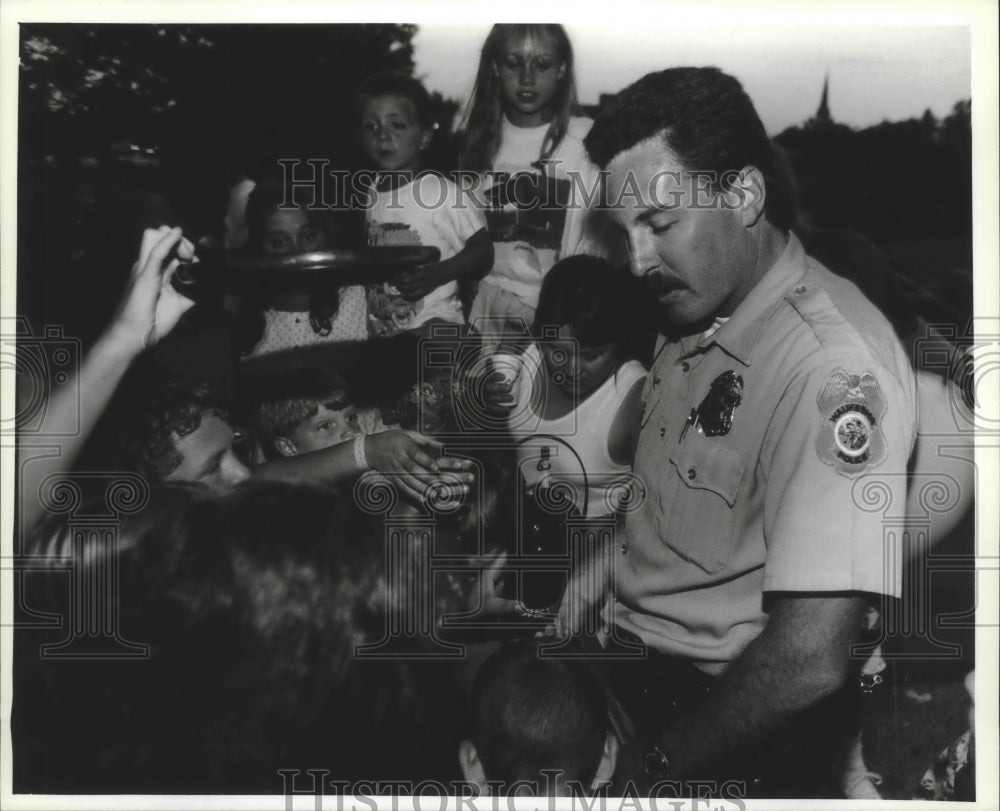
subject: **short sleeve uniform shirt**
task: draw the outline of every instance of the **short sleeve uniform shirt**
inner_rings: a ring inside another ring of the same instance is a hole
[[[764,592],[866,591],[898,597],[901,577],[895,559],[899,531],[884,520],[887,504],[905,502],[907,463],[915,437],[914,381],[910,365],[887,320],[856,288],[809,257],[793,234],[778,262],[767,272],[728,320],[710,337],[661,342],[645,387],[645,410],[634,469],[643,495],[626,517],[616,556],[614,622],[659,651],[695,660],[707,669],[724,669],[764,627]]]

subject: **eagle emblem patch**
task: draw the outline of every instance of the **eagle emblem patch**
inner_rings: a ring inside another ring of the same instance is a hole
[[[839,473],[849,476],[856,475],[881,462],[886,456],[885,438],[881,428],[881,422],[886,410],[885,398],[875,377],[871,373],[850,374],[841,367],[834,371],[819,393],[817,403],[824,420],[817,441],[817,451],[822,461],[835,467]]]

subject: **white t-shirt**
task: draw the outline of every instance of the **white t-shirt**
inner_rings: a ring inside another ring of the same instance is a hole
[[[537,344],[532,344],[525,352],[519,368],[516,403],[507,418],[509,434],[518,441],[517,454],[519,467],[528,488],[562,485],[577,508],[588,518],[614,513],[627,490],[627,478],[632,466],[613,461],[608,446],[611,430],[622,404],[635,385],[646,377],[646,369],[637,360],[626,361],[572,410],[558,418],[546,419],[539,413],[544,407],[544,364]]]
[[[429,173],[420,176],[404,186],[383,192],[373,192],[374,200],[366,215],[366,235],[369,246],[423,246],[436,247],[441,251],[441,261],[451,258],[461,251],[470,237],[485,226],[484,216],[466,199],[460,198],[456,185],[440,175]],[[453,281],[442,285],[417,302],[406,301],[392,285],[385,283],[368,286],[368,332],[375,336],[384,336],[414,329],[435,318],[454,323],[464,323],[457,283]]]
[[[485,178],[485,198],[491,202],[486,217],[495,252],[493,269],[484,280],[516,295],[532,308],[536,306],[543,277],[560,258],[581,253],[606,254],[598,238],[590,229],[588,201],[596,201],[599,172],[586,155],[583,140],[593,123],[590,118],[575,117],[570,119],[565,136],[542,167],[539,162],[549,124],[533,128],[517,128],[504,117],[501,146],[491,173]]]

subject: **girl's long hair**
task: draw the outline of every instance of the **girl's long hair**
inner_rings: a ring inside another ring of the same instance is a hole
[[[552,101],[553,115],[539,159],[549,158],[565,137],[570,117],[577,104],[572,46],[563,26],[556,24],[495,24],[491,30],[483,46],[474,88],[462,125],[465,135],[465,144],[459,159],[460,169],[482,172],[490,169],[501,147],[504,112],[499,81],[495,68],[511,41],[521,38],[551,38],[555,44],[559,63],[566,67]]]

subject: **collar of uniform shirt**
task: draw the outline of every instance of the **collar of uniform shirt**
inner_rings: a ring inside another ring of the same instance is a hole
[[[776,309],[788,293],[801,280],[806,262],[805,250],[795,234],[790,234],[785,249],[777,261],[762,277],[733,313],[711,336],[711,341],[744,365],[750,366],[754,349],[760,335]]]

